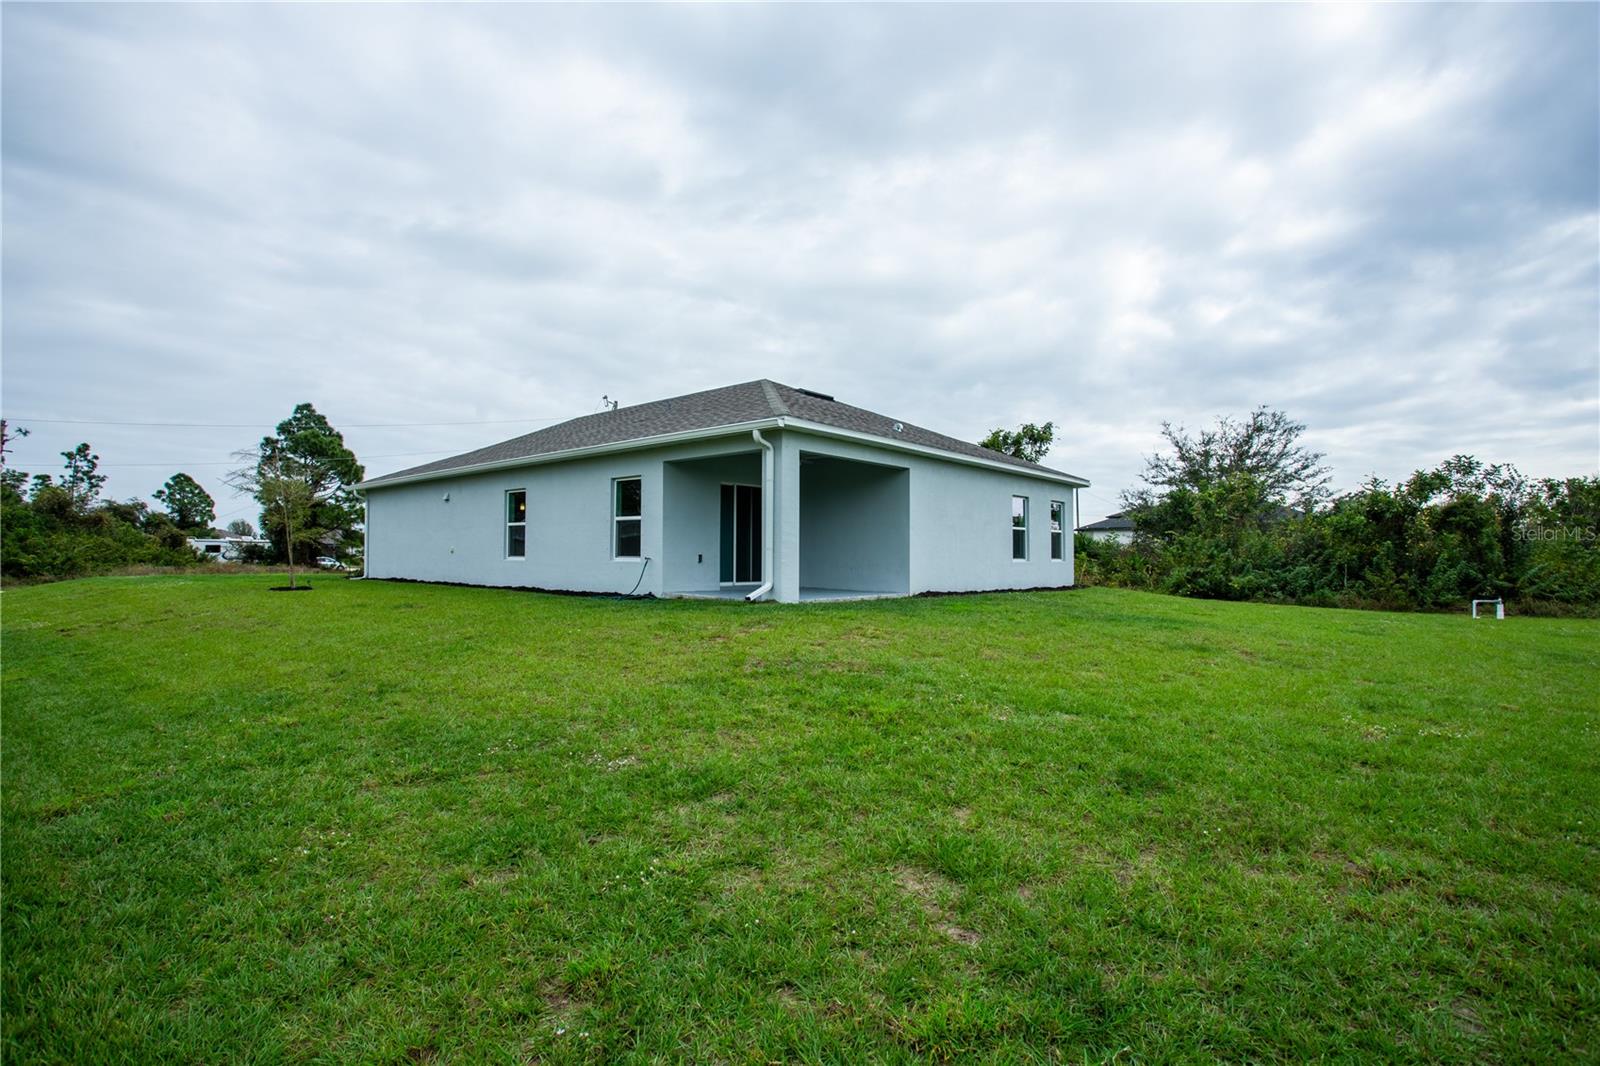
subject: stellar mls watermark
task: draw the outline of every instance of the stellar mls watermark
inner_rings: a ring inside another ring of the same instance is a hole
[[[1525,522],[1517,525],[1514,530],[1514,538],[1523,541],[1551,543],[1562,542],[1592,544],[1600,539],[1600,534],[1595,527],[1570,524],[1550,524],[1538,522]]]

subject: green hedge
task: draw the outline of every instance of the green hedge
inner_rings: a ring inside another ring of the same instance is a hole
[[[1230,484],[1165,499],[1156,512],[1134,515],[1139,531],[1132,546],[1104,543],[1080,534],[1077,542],[1079,572],[1084,583],[1118,585],[1207,598],[1390,609],[1449,609],[1475,598],[1504,598],[1530,613],[1593,613],[1600,608],[1600,478],[1550,479],[1527,485],[1514,478],[1486,486],[1474,461],[1457,459],[1393,488],[1377,480],[1310,513],[1285,512]]]

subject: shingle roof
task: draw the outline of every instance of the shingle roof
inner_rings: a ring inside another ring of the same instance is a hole
[[[1123,513],[1118,512],[1099,521],[1079,527],[1083,531],[1095,532],[1100,531],[1131,531],[1135,529],[1135,522]]]
[[[443,475],[463,469],[636,440],[782,418],[790,418],[1004,464],[1059,477],[1070,475],[837,401],[822,394],[762,379],[584,416],[483,448],[366,480],[361,487],[376,487],[392,481]]]

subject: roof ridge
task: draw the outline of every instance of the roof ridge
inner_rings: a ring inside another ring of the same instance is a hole
[[[769,379],[763,378],[759,382],[772,409],[779,416],[787,416],[792,413],[782,399],[776,387],[776,383]]]

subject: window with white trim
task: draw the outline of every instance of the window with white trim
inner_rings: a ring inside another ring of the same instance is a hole
[[[1028,498],[1024,496],[1012,496],[1012,558],[1019,561],[1028,559]]]
[[[524,558],[526,554],[527,495],[525,490],[511,490],[506,493],[506,529],[505,552],[507,558],[518,559]]]
[[[1051,560],[1064,560],[1064,527],[1065,505],[1063,501],[1051,500],[1050,508]]]
[[[613,482],[613,555],[615,559],[624,560],[639,559],[642,555],[642,478],[617,478]]]

